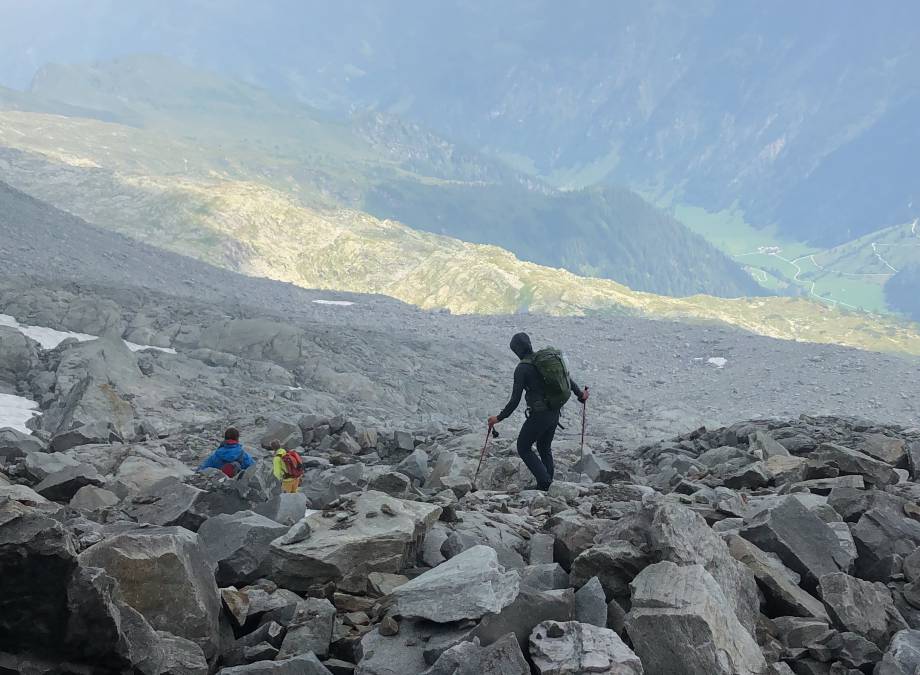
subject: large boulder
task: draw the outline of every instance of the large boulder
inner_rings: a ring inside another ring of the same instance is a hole
[[[772,559],[764,552],[748,541],[736,535],[730,535],[727,539],[730,551],[735,558],[750,568],[767,598],[770,615],[781,615],[817,618],[827,622],[829,618],[825,609],[821,602],[798,586],[798,577],[780,562]]]
[[[395,589],[388,598],[392,613],[404,617],[424,619],[441,623],[471,619],[478,619],[488,613],[497,614],[514,601],[518,594],[520,585],[520,575],[515,571],[506,572],[499,564],[495,550],[486,546],[474,546],[444,563]]]
[[[476,511],[456,511],[457,521],[453,526],[453,531],[442,546],[441,551],[448,558],[476,545],[485,545],[495,549],[500,563],[507,568],[524,568],[524,560],[521,551],[525,549],[525,541],[518,533],[524,529],[523,519],[507,514],[486,514]]]
[[[916,675],[920,670],[920,631],[914,630],[903,630],[895,635],[891,641],[881,663],[876,668],[875,675]]]
[[[26,453],[20,465],[26,476],[36,482],[41,482],[50,475],[71,467],[80,467],[81,463],[66,453],[51,453],[35,451]]]
[[[252,510],[256,513],[283,525],[292,526],[302,520],[307,515],[307,497],[302,493],[282,493],[274,496],[267,501],[254,506]]]
[[[595,673],[613,675],[644,675],[643,664],[636,655],[612,630],[582,623],[548,621],[537,625],[530,637],[530,655],[537,675],[555,675],[587,673]]]
[[[890,591],[883,583],[866,581],[841,573],[825,575],[820,581],[820,589],[823,600],[836,624],[845,630],[859,634],[882,648],[886,646],[893,635],[897,632],[908,628],[903,618],[895,607]]]
[[[709,527],[703,518],[686,507],[670,502],[663,502],[644,505],[635,515],[622,519],[613,532],[616,536],[634,542],[644,538],[646,548],[660,561],[668,561],[681,565],[701,564],[719,585],[738,619],[748,632],[753,632],[759,605],[758,591],[753,574],[746,566],[734,559],[723,539]]]
[[[729,600],[713,577],[700,565],[679,566],[670,562],[662,562],[646,568],[632,583],[632,608],[627,619],[626,629],[649,674],[681,673],[687,675],[761,675],[766,669],[766,662],[755,640],[738,619]]]
[[[880,461],[861,452],[833,444],[824,443],[809,458],[814,462],[832,463],[838,467],[841,474],[857,474],[862,475],[870,482],[880,488],[898,482],[898,477],[893,467],[885,462]]]
[[[60,523],[42,511],[12,500],[0,501],[0,596],[2,603],[0,614],[0,649],[14,652],[33,651],[46,654],[58,650],[67,631],[68,613],[68,582],[76,564],[76,542]]]
[[[411,553],[416,552],[427,531],[439,517],[441,509],[433,505],[397,499],[376,491],[368,491],[357,497],[349,510],[341,512],[343,518],[328,518],[318,513],[309,516],[302,522],[307,531],[305,538],[288,542],[283,536],[271,543],[272,577],[282,587],[304,591],[314,585],[334,581],[343,590],[362,593],[366,591],[367,574],[374,571],[396,573],[403,567]]]
[[[277,440],[280,442],[282,448],[289,449],[295,449],[300,447],[303,443],[303,432],[298,424],[288,422],[283,420],[274,419],[269,422],[267,427],[260,440],[261,447],[270,451],[272,441]]]
[[[624,599],[629,597],[629,585],[638,573],[651,562],[649,555],[627,541],[614,541],[607,544],[595,546],[585,551],[576,558],[572,565],[570,579],[573,586],[579,587],[592,578],[598,578],[609,600],[616,598]]]
[[[858,553],[856,572],[859,576],[866,579],[887,582],[889,570],[893,559],[907,557],[920,545],[920,523],[905,516],[902,508],[898,508],[895,504],[885,503],[864,513],[852,530]]]
[[[287,532],[289,528],[250,511],[243,511],[233,514],[222,514],[209,518],[198,529],[199,540],[207,556],[216,566],[216,579],[219,586],[244,585],[270,574],[269,546],[272,541]]]
[[[570,570],[573,563],[576,558],[595,544],[595,537],[600,533],[613,524],[612,521],[587,517],[575,510],[568,510],[556,514],[547,520],[545,528],[554,538],[554,555],[555,561],[562,565],[566,570]]]
[[[0,458],[13,459],[26,456],[30,453],[41,453],[46,449],[44,444],[36,437],[18,430],[10,428],[0,428]]]
[[[765,509],[753,518],[741,529],[741,536],[754,544],[762,550],[777,554],[784,564],[802,577],[802,585],[807,589],[814,589],[822,576],[846,570],[849,563],[848,555],[843,551],[835,534],[819,517],[809,510],[797,499],[791,497],[783,500],[777,506]]]
[[[46,476],[42,481],[35,486],[35,491],[48,499],[55,501],[69,501],[82,488],[89,485],[100,487],[105,481],[92,465],[77,465],[75,466],[67,466]]]
[[[15,382],[25,377],[38,361],[38,344],[15,328],[0,324],[0,381]]]
[[[551,620],[563,622],[572,621],[575,617],[575,600],[573,590],[568,588],[558,590],[540,591],[523,587],[513,602],[498,613],[484,615],[474,633],[484,646],[491,644],[510,632],[517,638],[522,649],[526,650],[530,635],[537,624]]]
[[[336,609],[328,600],[315,598],[306,598],[298,603],[294,616],[288,625],[287,630],[280,649],[279,658],[284,658],[310,652],[322,657],[326,656],[333,637],[336,615]]]
[[[212,565],[206,556],[195,534],[183,528],[140,528],[119,534],[92,546],[79,555],[80,565],[102,568],[119,583],[125,602],[143,615],[155,629],[168,631],[197,643],[209,659],[216,653],[219,642],[219,620],[221,605]]]

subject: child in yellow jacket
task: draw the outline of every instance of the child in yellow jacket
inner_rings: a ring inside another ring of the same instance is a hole
[[[283,493],[296,493],[299,489],[301,481],[301,477],[291,477],[286,474],[283,458],[288,451],[281,447],[280,441],[274,439],[269,445],[274,452],[273,463],[273,472],[276,478],[281,481]]]

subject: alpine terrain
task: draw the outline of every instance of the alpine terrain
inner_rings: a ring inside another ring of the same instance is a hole
[[[332,4],[307,2],[0,2],[0,231],[0,673],[53,675],[915,675],[920,671],[920,324],[912,172],[902,170],[916,145],[908,113],[916,97],[916,11],[899,6],[702,3],[393,2]]]

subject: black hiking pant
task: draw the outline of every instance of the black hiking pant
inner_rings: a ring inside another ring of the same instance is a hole
[[[542,490],[547,490],[552,482],[554,474],[554,462],[552,452],[552,444],[560,417],[560,410],[547,410],[546,411],[532,412],[522,426],[517,439],[517,452],[537,481],[537,486]],[[538,455],[534,452],[533,446],[536,442]]]

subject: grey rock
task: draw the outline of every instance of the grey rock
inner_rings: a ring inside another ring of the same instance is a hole
[[[749,451],[763,460],[767,460],[773,457],[778,457],[789,456],[789,451],[782,445],[775,440],[769,432],[758,430],[749,436],[748,440],[749,444]]]
[[[845,522],[828,522],[827,525],[833,532],[837,538],[839,546],[846,556],[847,561],[842,570],[849,572],[858,555],[858,551],[849,524]]]
[[[723,477],[722,481],[725,486],[732,489],[743,489],[752,490],[764,487],[770,484],[773,480],[773,476],[766,467],[765,462],[757,462],[741,468]]]
[[[157,631],[159,642],[158,647],[163,651],[163,661],[160,671],[160,675],[207,675],[211,672],[202,650],[196,643],[164,631]]]
[[[594,577],[598,578],[608,598],[627,598],[629,594],[629,585],[638,573],[651,562],[649,555],[626,541],[615,541],[588,549],[578,556],[572,564],[571,573],[571,583],[578,588]]]
[[[829,618],[825,609],[821,602],[799,587],[789,571],[780,563],[775,563],[762,551],[750,542],[738,536],[730,536],[728,539],[729,549],[734,558],[749,567],[768,598],[768,604],[777,612],[794,616],[817,618],[827,622]]]
[[[397,498],[405,498],[408,494],[411,488],[411,481],[407,475],[393,471],[382,474],[371,480],[368,486],[369,489],[376,490]]]
[[[473,642],[464,642],[445,651],[430,669],[426,670],[424,675],[530,675],[530,669],[515,636],[508,634],[487,647],[480,647]]]
[[[524,539],[518,534],[518,530],[505,520],[513,517],[503,514],[486,514],[476,511],[457,511],[458,522],[453,524],[453,531],[442,545],[442,552],[447,559],[475,545],[487,545],[496,551],[500,563],[507,568],[518,569],[524,567],[524,560],[521,552],[526,546]]]
[[[902,569],[904,574],[908,581],[913,582],[920,580],[920,546],[903,559]]]
[[[903,499],[889,493],[874,489],[866,490],[851,488],[833,488],[828,496],[828,504],[835,509],[844,521],[851,522],[857,522],[864,513],[873,508],[884,506],[888,506],[898,509],[905,503]]]
[[[217,672],[221,675],[331,675],[314,654],[309,653],[282,660],[256,662],[251,664],[224,668]]]
[[[295,616],[288,626],[278,657],[282,659],[308,652],[324,657],[328,654],[329,646],[332,641],[336,615],[336,608],[326,599],[307,598],[298,604]]]
[[[650,673],[668,673],[690,675],[760,675],[766,668],[766,662],[757,644],[738,619],[722,589],[712,576],[700,565],[679,566],[670,562],[662,562],[646,568],[633,582],[632,609],[627,619],[627,631],[644,665]]]
[[[594,482],[608,482],[612,479],[614,471],[608,462],[603,458],[596,455],[586,448],[583,456],[573,465],[572,470],[579,473],[586,475]]]
[[[862,636],[851,632],[838,633],[831,631],[809,646],[809,652],[813,657],[825,662],[838,661],[843,667],[862,670],[870,667],[882,659],[882,653],[876,645]]]
[[[92,512],[103,510],[114,506],[120,502],[119,498],[113,493],[107,490],[90,485],[88,485],[79,489],[71,499],[69,505],[73,508],[83,511]]]
[[[428,488],[435,489],[443,487],[449,487],[443,483],[443,479],[452,476],[457,476],[460,472],[462,468],[462,463],[456,453],[448,451],[441,451],[436,457],[425,485]]]
[[[536,672],[540,675],[560,675],[564,673],[607,673],[611,675],[642,675],[644,671],[642,663],[633,651],[629,649],[616,633],[608,629],[576,622],[564,622],[547,621],[538,625],[530,636],[530,655]]]
[[[881,434],[864,434],[858,442],[859,450],[872,457],[895,467],[907,467],[907,444],[903,439],[895,438]]]
[[[894,605],[890,590],[883,583],[874,583],[855,578],[843,573],[836,573],[821,577],[820,583],[821,596],[831,616],[837,624],[846,630],[860,635],[873,642],[880,647],[884,647],[895,633],[908,627]]]
[[[416,483],[420,485],[426,482],[430,473],[428,465],[428,455],[423,449],[417,449],[394,467],[394,470],[407,476]]]
[[[920,670],[920,631],[914,630],[903,630],[894,635],[882,660],[875,670],[875,675],[916,675]]]
[[[25,456],[31,453],[43,453],[46,449],[44,444],[36,437],[11,428],[0,428],[0,457],[10,460]]]
[[[197,643],[208,658],[215,654],[219,640],[219,618],[221,605],[211,566],[194,533],[182,528],[136,529],[114,536],[86,549],[79,557],[81,565],[100,567],[117,580],[126,603],[143,615],[154,628],[168,631]]]
[[[579,622],[605,628],[607,627],[607,602],[604,590],[597,577],[593,577],[575,593],[575,620]]]
[[[520,576],[516,571],[507,572],[500,566],[494,549],[484,546],[475,546],[394,590],[388,599],[392,604],[392,612],[403,617],[418,618],[443,623],[465,619],[478,619],[488,613],[496,614],[513,602],[519,592]]]
[[[50,474],[34,487],[35,491],[48,499],[55,501],[68,501],[83,487],[89,485],[100,486],[105,483],[104,478],[98,473],[94,467],[87,465],[79,465],[75,466],[68,466]]]
[[[571,569],[571,565],[578,556],[595,544],[594,538],[606,527],[612,523],[606,520],[589,518],[572,509],[557,514],[548,519],[544,529],[554,536],[554,559],[567,569]]]
[[[219,586],[244,585],[270,573],[269,546],[271,542],[287,532],[289,528],[251,511],[242,511],[231,515],[221,514],[208,519],[198,529],[199,541],[208,557],[216,565],[216,580]]]
[[[406,620],[400,623],[398,634],[390,636],[382,635],[379,629],[375,629],[362,637],[359,650],[362,657],[358,661],[355,675],[406,675],[410,673],[422,673],[438,659],[445,651],[459,644],[470,640],[471,629],[457,624],[438,624],[430,622]]]
[[[885,564],[894,556],[905,557],[911,554],[920,544],[920,523],[905,516],[903,510],[889,504],[870,509],[864,513],[852,530],[858,553],[856,572],[860,577],[872,580],[888,581],[879,571],[891,566]]]
[[[516,599],[498,614],[489,614],[483,617],[473,634],[485,645],[489,645],[509,633],[513,633],[523,649],[527,648],[529,637],[536,625],[544,621],[552,620],[565,622],[575,619],[575,600],[573,591],[569,588],[551,591],[537,591],[527,588],[522,588]]]
[[[828,622],[816,619],[797,617],[779,617],[772,620],[778,632],[778,636],[785,646],[794,649],[803,649],[828,632],[829,628]]]
[[[849,558],[840,547],[836,535],[824,522],[795,499],[787,498],[774,508],[765,510],[753,518],[741,531],[741,535],[762,550],[774,553],[790,568],[802,577],[803,585],[806,589],[815,587],[822,576],[840,571],[848,567]]]
[[[607,606],[607,628],[614,630],[617,634],[622,636],[625,632],[627,613],[621,605],[615,600],[611,600]]]
[[[561,566],[556,563],[549,564],[529,565],[520,570],[522,588],[526,587],[538,591],[558,590],[570,587],[570,577]]]
[[[302,493],[282,493],[274,496],[267,501],[254,506],[252,510],[256,513],[283,525],[292,526],[304,518],[307,505],[307,497]]]
[[[528,561],[529,565],[534,565],[549,564],[554,562],[553,554],[555,541],[554,537],[550,534],[544,533],[536,533],[531,536],[528,549]]]
[[[361,445],[346,431],[342,431],[333,442],[332,449],[339,452],[352,455],[357,455],[361,453],[362,449]]]
[[[388,595],[396,589],[409,581],[409,578],[401,575],[385,573],[373,572],[368,575],[368,592],[376,597],[380,597]]]
[[[819,462],[834,462],[843,474],[861,474],[870,482],[881,488],[887,485],[898,482],[897,474],[891,466],[858,451],[832,444],[826,443],[821,445],[811,456],[812,461]]]
[[[270,450],[272,441],[277,439],[280,443],[282,448],[289,449],[295,449],[301,446],[303,442],[303,434],[299,425],[278,419],[272,419],[260,439],[260,444],[263,449]]]
[[[78,467],[82,464],[68,454],[62,453],[27,452],[21,463],[22,469],[27,477],[36,482],[42,481],[50,475],[68,468]]]
[[[372,571],[396,573],[403,567],[411,551],[417,550],[426,532],[438,518],[441,510],[436,506],[396,499],[375,490],[362,493],[355,501],[352,511],[343,522],[314,513],[306,519],[311,532],[308,538],[300,542],[286,545],[279,539],[271,543],[272,577],[281,586],[295,590],[306,590],[311,586],[335,580],[341,590],[362,593],[366,591],[367,575]],[[391,511],[393,515],[381,513],[383,509]],[[368,513],[374,513],[377,517],[368,517]]]
[[[412,434],[404,431],[396,431],[394,434],[394,444],[397,451],[405,451],[412,452],[415,448],[414,440]]]

